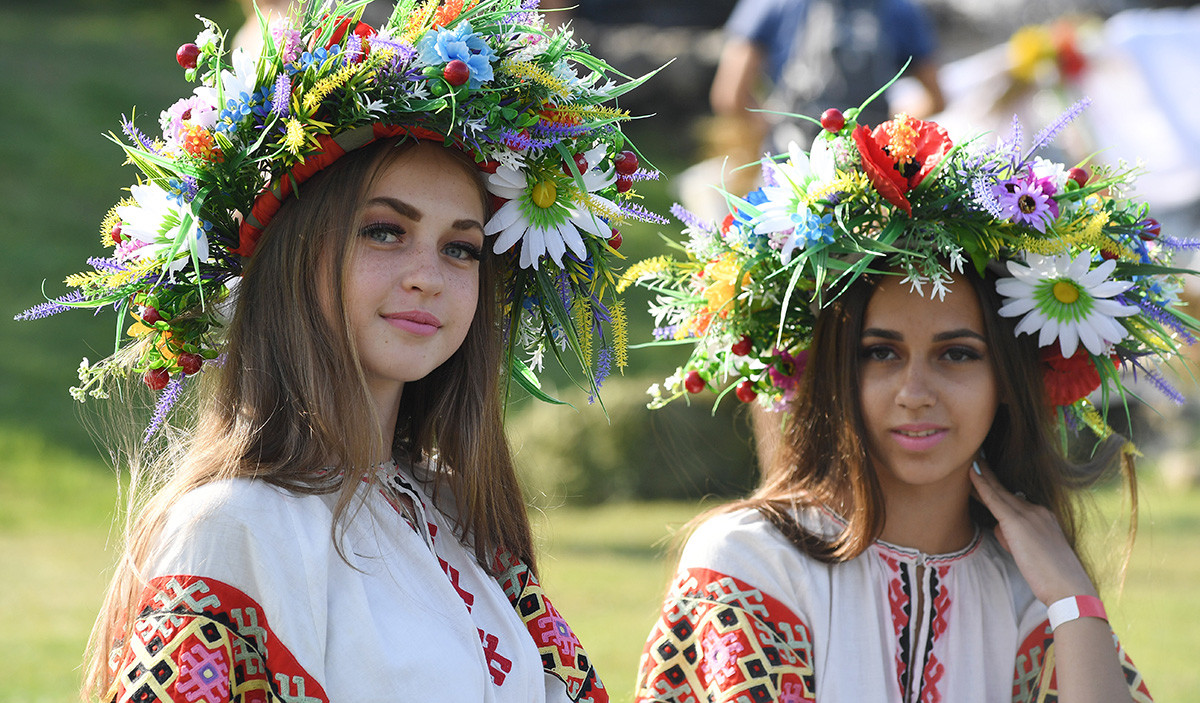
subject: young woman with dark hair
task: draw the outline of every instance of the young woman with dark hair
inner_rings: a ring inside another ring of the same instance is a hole
[[[1114,195],[1129,175],[1098,168],[1091,174],[1032,157],[1015,139],[993,148],[955,146],[940,126],[901,116],[872,130],[830,110],[812,150],[764,165],[764,188],[732,203],[737,209],[720,230],[689,221],[688,260],[657,260],[633,266],[626,278],[658,291],[659,335],[697,340],[686,366],[652,392],[655,404],[721,386],[784,417],[777,450],[753,495],[700,516],[681,554],[678,573],[641,658],[638,701],[1042,701],[1149,701],[1144,682],[1112,635],[1094,583],[1077,551],[1080,492],[1121,466],[1135,497],[1136,485],[1127,442],[1113,434],[1087,396],[1124,394],[1114,363],[1149,371],[1151,359],[1167,357],[1197,326],[1174,307],[1170,250],[1186,244],[1160,235],[1144,208]],[[1094,429],[1099,441],[1083,463],[1067,459],[1063,439],[1070,427]]]

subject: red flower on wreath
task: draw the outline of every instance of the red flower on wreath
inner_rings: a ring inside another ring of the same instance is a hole
[[[884,198],[911,216],[913,208],[905,195],[922,182],[953,146],[946,130],[936,123],[917,120],[902,114],[872,130],[861,124],[851,133],[861,156],[864,169],[871,183]]]
[[[1048,400],[1052,406],[1063,406],[1070,405],[1085,397],[1100,386],[1101,378],[1091,356],[1086,349],[1080,348],[1071,358],[1063,358],[1058,344],[1042,347],[1040,354],[1043,370],[1043,377]]]

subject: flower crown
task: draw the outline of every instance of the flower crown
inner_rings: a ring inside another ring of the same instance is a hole
[[[1193,342],[1200,324],[1179,309],[1180,271],[1169,264],[1174,250],[1200,248],[1200,243],[1164,236],[1144,205],[1125,198],[1134,174],[1126,168],[1067,166],[1035,156],[1086,106],[1079,102],[1023,149],[1020,123],[1014,120],[1012,135],[989,148],[979,139],[955,145],[941,126],[901,115],[874,128],[854,123],[859,110],[826,110],[810,154],[794,147],[786,157],[762,160],[763,186],[742,198],[726,194],[731,213],[718,228],[676,206],[672,211],[686,226],[682,258],[656,257],[630,266],[617,289],[636,283],[658,294],[650,309],[656,320],[655,343],[693,343],[689,360],[661,386],[651,386],[652,408],[710,387],[779,410],[795,396],[817,312],[863,273],[897,270],[916,291],[943,297],[951,274],[971,265],[980,273],[992,262],[1010,274],[996,282],[1003,317],[1018,318],[1016,334],[1037,334],[1049,400],[1073,423],[1083,423],[1103,438],[1112,431],[1087,396],[1100,387],[1106,404],[1113,392],[1127,396],[1118,369],[1140,374],[1179,400],[1153,365],[1176,354],[1180,342]]]
[[[658,174],[643,168],[619,128],[629,113],[608,104],[649,77],[629,80],[577,44],[569,32],[548,29],[533,0],[400,1],[387,24],[377,30],[357,21],[366,2],[326,3],[265,26],[261,55],[225,50],[225,34],[209,20],[195,42],[182,45],[175,58],[199,87],[160,114],[161,137],[149,138],[127,118],[121,124],[127,143],[112,135],[140,174],[129,195],[104,217],[100,237],[112,254],[88,260],[92,270],[65,279],[74,291],[28,310],[16,319],[36,319],[68,309],[114,307],[118,316],[117,350],[132,346],[135,352],[81,365],[75,398],[105,397],[104,381],[131,368],[161,394],[152,432],[188,378],[220,356],[223,345],[221,310],[264,228],[284,200],[309,177],[348,151],[380,138],[402,134],[441,141],[472,154],[486,176],[496,213],[484,227],[495,252],[512,260],[501,290],[511,378],[545,401],[535,375],[547,351],[559,358],[568,348],[581,364],[588,388],[595,392],[613,364],[626,364],[625,312],[613,294],[621,224],[633,219],[664,221],[640,206],[631,185]],[[134,319],[126,338],[121,334],[128,315]]]

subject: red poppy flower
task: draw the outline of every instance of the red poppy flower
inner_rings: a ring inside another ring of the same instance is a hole
[[[901,114],[896,119],[883,123],[870,132],[865,125],[859,125],[852,134],[861,157],[865,172],[876,190],[889,202],[911,215],[912,209],[906,194],[918,185],[934,169],[953,144],[943,127],[932,122],[920,121]]]
[[[1054,406],[1063,406],[1070,405],[1085,397],[1100,386],[1101,380],[1099,373],[1090,355],[1085,349],[1081,348],[1070,358],[1064,358],[1057,343],[1041,349],[1041,356],[1043,375],[1048,401]]]

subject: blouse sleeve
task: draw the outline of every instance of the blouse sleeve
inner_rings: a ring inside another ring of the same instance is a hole
[[[227,701],[328,701],[324,689],[293,654],[295,632],[311,630],[308,619],[319,614],[306,607],[305,562],[312,557],[305,554],[287,506],[263,493],[254,504],[241,505],[249,496],[216,505],[197,505],[191,493],[172,511],[159,542],[159,549],[141,597],[131,635],[122,647],[115,665],[114,700],[220,703]],[[305,622],[283,625],[281,604],[291,602],[289,610]],[[271,487],[246,492],[275,491]]]
[[[704,568],[683,568],[667,597],[659,619],[649,635],[640,663],[635,700],[681,703],[740,701],[786,701],[793,703],[815,700],[810,629],[790,609],[766,593],[734,577]]]
[[[1058,699],[1055,671],[1055,657],[1052,631],[1048,620],[1044,620],[1028,635],[1019,648],[1014,671],[1012,698],[1014,702],[1040,703]],[[1114,640],[1125,678],[1128,683],[1131,696],[1136,703],[1151,703],[1152,699],[1143,678],[1124,649],[1114,635]]]

